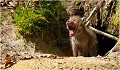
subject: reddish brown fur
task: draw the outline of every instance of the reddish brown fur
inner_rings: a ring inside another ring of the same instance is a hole
[[[68,27],[69,32],[72,31],[72,27],[71,30],[69,26],[73,25],[73,31],[75,31],[73,34],[73,36],[71,35],[70,39],[72,47],[74,57],[75,56],[87,56],[85,57],[90,56],[96,56],[97,54],[97,46],[96,48],[97,43],[96,34],[91,30],[87,27],[84,26],[81,22],[81,18],[78,16],[74,16],[70,17],[68,21],[66,23],[67,29]],[[75,26],[75,30],[74,28]]]

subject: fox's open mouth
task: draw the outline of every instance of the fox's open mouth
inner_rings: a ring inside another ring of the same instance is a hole
[[[74,35],[76,31],[76,29],[74,25],[75,24],[69,23],[67,25],[68,30],[69,28],[69,33],[70,37],[74,36]]]

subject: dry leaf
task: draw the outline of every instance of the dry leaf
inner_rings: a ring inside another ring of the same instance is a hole
[[[11,57],[8,53],[5,58],[5,68],[10,67],[12,65],[11,58]]]

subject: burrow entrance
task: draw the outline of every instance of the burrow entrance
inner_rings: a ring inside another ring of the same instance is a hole
[[[98,34],[96,34],[98,39],[98,55],[104,56],[107,52],[113,48],[116,43],[116,41],[105,36]]]

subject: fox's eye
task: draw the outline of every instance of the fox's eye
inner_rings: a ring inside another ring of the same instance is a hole
[[[76,22],[76,20],[72,20],[75,22]]]
[[[74,19],[73,21],[75,21]]]
[[[73,20],[74,23],[78,23],[78,21],[77,20]]]

